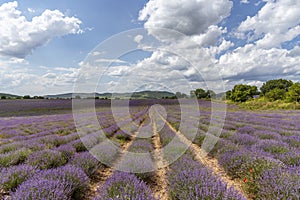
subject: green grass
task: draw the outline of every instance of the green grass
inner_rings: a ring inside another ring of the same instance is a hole
[[[278,100],[273,102],[271,102],[264,98],[259,98],[257,99],[253,99],[246,102],[235,104],[239,106],[239,108],[250,110],[293,110],[300,109],[300,103],[296,102],[286,102],[282,100]],[[227,102],[230,104],[231,104],[231,102]]]

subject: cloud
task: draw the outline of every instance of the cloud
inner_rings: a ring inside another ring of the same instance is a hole
[[[162,28],[171,29],[179,32],[189,36],[194,35],[202,34],[206,32],[208,28],[212,25],[216,25],[224,19],[229,16],[233,3],[228,0],[213,0],[209,1],[201,0],[174,0],[170,1],[160,0],[150,0],[142,10],[140,11],[138,20],[142,21],[146,21],[144,27],[152,34],[157,36],[161,36],[158,30],[155,30],[155,28]]]
[[[137,35],[134,39],[135,42],[139,44],[139,42],[140,44],[143,39],[143,36],[141,35]]]
[[[28,8],[28,10],[27,8],[28,12],[33,13],[37,12],[32,8]]]
[[[28,21],[25,16],[22,15],[21,11],[17,10],[18,4],[15,0],[14,2],[5,3],[0,6],[0,27],[2,27],[0,30],[0,54],[3,55],[12,57],[23,58],[29,54],[36,48],[40,46],[44,45],[48,42],[53,38],[70,34],[77,34],[83,32],[80,28],[81,21],[77,18],[73,17],[68,17],[66,16],[58,10],[46,10],[39,16],[33,17],[31,21]]]
[[[28,67],[28,62],[23,59],[9,58],[4,58],[0,56],[0,79],[1,91],[9,91],[16,87],[17,87],[31,80],[35,77],[30,71]]]
[[[300,34],[300,11],[299,13],[300,5],[300,1],[290,0],[280,0],[276,1],[268,1],[255,16],[251,17],[248,16],[246,20],[242,22],[238,28],[238,34],[242,33],[243,35],[247,37],[249,41],[255,41],[259,47],[269,49],[273,47],[280,47],[283,42],[291,41]]]
[[[247,4],[251,3],[248,1],[250,0],[240,0],[240,3]]]
[[[299,78],[300,65],[299,64],[300,54],[294,54],[292,52],[298,51],[298,47],[292,50],[288,50],[275,48],[269,49],[262,49],[252,44],[249,44],[244,47],[239,48],[229,53],[222,55],[219,60],[216,66],[220,71],[224,78],[230,80],[236,80],[241,79],[254,81],[253,80],[267,81],[271,77],[290,77]],[[293,54],[293,58],[289,55]]]

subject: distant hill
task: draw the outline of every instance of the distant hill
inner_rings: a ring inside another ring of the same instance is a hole
[[[43,96],[46,98],[53,99],[59,98],[64,99],[75,97],[86,98],[93,97],[93,96],[101,98],[105,98],[112,99],[110,98],[117,99],[152,99],[171,98],[175,96],[175,94],[170,92],[164,91],[139,91],[141,92],[125,93],[69,93],[53,95],[47,95]]]
[[[223,92],[216,94],[216,96],[217,99],[222,99],[223,97],[226,93],[227,92]]]
[[[1,97],[12,98],[20,98],[21,96],[10,94],[4,93],[0,93],[0,99]]]

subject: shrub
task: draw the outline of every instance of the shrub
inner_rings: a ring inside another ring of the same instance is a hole
[[[170,187],[171,199],[175,200],[178,199],[210,199],[229,200],[234,199],[238,200],[243,199],[247,199],[245,198],[232,188],[227,189],[227,185],[219,179],[212,174],[211,172],[204,168],[199,168],[192,170],[184,170],[177,174],[169,176],[170,178]]]
[[[71,141],[71,145],[76,149],[76,153],[77,152],[87,151],[87,149],[83,142],[82,142],[80,138],[76,140],[72,142]]]
[[[150,154],[138,154],[128,153],[123,156],[121,161],[118,165],[117,168],[118,170],[127,172],[132,173],[136,173],[136,176],[140,178],[145,179],[153,175],[153,172],[156,166],[155,165]]]
[[[222,139],[220,139],[216,144],[213,149],[209,152],[211,156],[212,155],[218,157],[222,155],[227,152],[233,152],[238,150],[240,148],[237,145],[228,140]]]
[[[71,192],[68,195],[69,198],[81,199],[81,198],[85,191],[87,191],[88,187],[89,179],[83,170],[77,167],[71,165],[67,165],[55,169],[45,170],[43,170],[35,175],[32,179],[37,180],[43,179],[42,180],[58,181],[63,183],[63,187],[69,189],[67,190]]]
[[[230,151],[226,152],[222,155],[221,156],[219,160],[220,165],[224,168],[228,175],[233,177],[234,178],[240,178],[240,174],[238,174],[238,173],[243,165],[246,163],[250,163],[254,160],[254,156],[247,151],[237,151],[235,152]]]
[[[258,139],[255,137],[247,134],[243,134],[237,133],[233,135],[228,139],[234,142],[235,144],[242,145],[250,146],[256,143],[257,143]]]
[[[4,168],[1,170],[0,171],[0,178],[1,176],[0,183],[0,189],[2,189],[6,191],[14,191],[18,186],[29,178],[33,176],[36,170],[34,167],[26,165],[19,165],[17,166],[13,166],[8,168]]]
[[[79,153],[75,154],[71,160],[70,159],[70,164],[71,164],[80,168],[90,177],[92,177],[95,173],[101,166],[101,163],[94,157],[88,152],[82,152],[84,153]]]
[[[245,188],[248,192],[252,194],[256,194],[258,192],[259,188],[258,183],[257,185],[258,180],[266,170],[269,170],[275,167],[278,167],[282,164],[274,159],[264,158],[256,158],[250,162],[247,162],[243,163],[239,170],[238,169],[237,173],[242,180],[243,180],[245,184]]]
[[[14,152],[10,152],[5,154],[0,154],[0,167],[8,167],[12,165],[16,165],[24,162],[29,155],[31,154],[31,150],[30,150],[26,148],[23,148]]]
[[[125,131],[119,130],[115,133],[115,137],[120,140],[125,141],[126,141],[130,140],[131,136],[124,132]]]
[[[26,163],[32,166],[35,166],[39,168],[40,169],[48,169],[57,167],[65,164],[67,161],[66,159],[61,152],[56,151],[52,150],[42,150],[44,151],[40,151],[32,153],[27,159]]]
[[[116,145],[111,144],[110,141],[106,141],[99,144],[94,147],[90,151],[92,154],[93,155],[104,164],[108,166],[110,166],[114,160],[118,157],[120,147]]]
[[[13,143],[5,145],[4,145],[0,148],[0,152],[1,154],[10,152],[12,151],[16,151],[19,147],[20,149],[21,144],[19,143]]]
[[[300,183],[300,178],[299,174],[296,173],[291,170],[277,167],[278,168],[274,168],[267,170],[264,171],[257,181],[257,189],[258,187],[257,195],[257,199],[299,199]]]
[[[246,134],[250,134],[250,135],[254,133],[255,132],[255,128],[254,128],[251,126],[246,125],[246,126],[241,127],[237,129],[237,133]]]
[[[72,145],[68,144],[63,144],[65,145],[62,145],[56,148],[55,150],[61,152],[62,154],[66,159],[67,160],[68,160],[75,154],[76,150]]]
[[[266,152],[271,153],[273,155],[281,154],[289,152],[289,146],[285,143],[280,141],[272,140],[263,140],[261,141],[260,141],[258,145],[257,145],[259,149],[261,149]]]
[[[213,175],[211,171],[201,164],[197,162],[193,159],[192,155],[188,153],[184,155],[170,166],[170,169],[167,175],[169,183],[169,188],[171,199],[177,200],[178,199],[225,199],[246,199],[232,188],[227,188],[227,185],[223,182],[217,177]]]
[[[295,148],[296,149],[292,149],[290,152],[283,154],[279,154],[279,155],[275,157],[285,164],[289,166],[300,166],[300,150],[299,150]]]
[[[71,189],[65,186],[64,182],[63,182],[59,180],[31,179],[21,184],[20,186],[15,193],[12,194],[12,199],[25,200],[54,200],[52,199],[59,200],[67,200],[71,199],[70,197]]]
[[[99,188],[98,193],[98,195],[94,200],[112,199],[117,200],[125,200],[123,199],[138,200],[142,199],[145,200],[152,200],[156,199],[152,196],[152,193],[149,187],[142,181],[138,179],[135,175],[123,172],[116,172],[113,176],[109,178],[103,186],[103,187]]]
[[[50,135],[48,136],[43,137],[39,139],[38,138],[38,142],[42,143],[46,145],[50,148],[56,147],[60,145],[65,143],[66,142],[63,137],[62,137],[55,135]]]

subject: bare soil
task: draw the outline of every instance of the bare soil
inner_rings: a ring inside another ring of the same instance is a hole
[[[154,158],[156,163],[157,169],[153,178],[153,184],[150,184],[150,186],[156,199],[165,200],[170,200],[169,195],[167,187],[168,184],[166,180],[166,175],[167,167],[161,167],[159,166],[164,166],[164,162],[163,157],[161,154],[162,145],[160,139],[159,134],[158,134],[155,121],[153,119],[153,132],[154,134],[152,140],[154,148]]]

